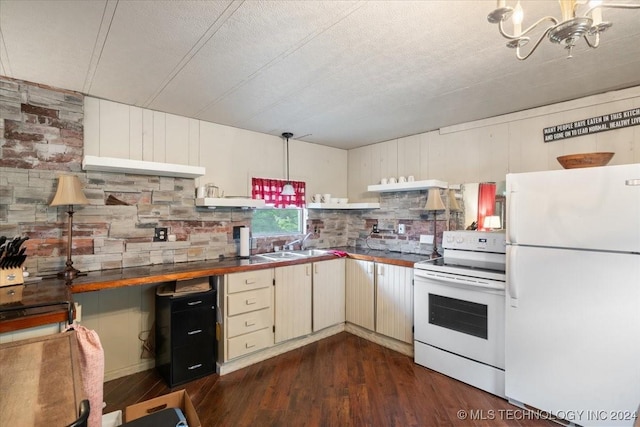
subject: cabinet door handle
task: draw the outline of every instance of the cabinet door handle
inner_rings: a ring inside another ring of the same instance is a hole
[[[306,269],[306,275],[309,276],[310,276],[310,267],[311,266],[307,265],[305,271]]]
[[[245,280],[245,284],[252,284],[256,283],[256,279],[254,278],[250,278]]]
[[[250,299],[246,299],[246,305],[251,305],[256,304],[257,300],[254,298]]]
[[[314,273],[317,274],[318,274],[318,265],[316,264],[314,264]]]
[[[255,343],[251,342],[247,342],[246,344],[245,342],[245,346],[247,349],[250,348],[255,347]]]
[[[188,335],[194,335],[198,334],[202,332],[202,329],[198,329],[194,330],[187,332]]]
[[[198,368],[202,367],[202,366],[201,362],[200,364],[193,365],[188,367],[187,369],[190,370],[198,369]]]
[[[248,320],[245,321],[245,326],[249,327],[250,326],[254,326],[256,323],[256,321],[252,319]]]
[[[202,300],[197,300],[199,301],[193,301],[186,303],[190,306],[193,306],[198,305],[202,303]]]
[[[377,267],[378,271],[378,275],[383,276],[384,274],[384,269],[382,265],[378,264]]]

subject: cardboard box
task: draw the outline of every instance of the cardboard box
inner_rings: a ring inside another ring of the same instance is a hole
[[[201,427],[201,423],[189,396],[186,390],[181,390],[126,407],[125,412],[125,420],[128,422],[142,417],[154,412],[167,408],[178,408],[182,410],[187,420],[189,427]]]
[[[175,283],[175,293],[190,292],[200,292],[207,291],[211,288],[208,275],[207,277],[191,279],[183,280],[177,280]]]

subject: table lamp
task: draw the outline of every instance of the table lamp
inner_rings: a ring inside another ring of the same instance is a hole
[[[438,210],[445,210],[445,207],[440,195],[440,192],[438,188],[430,188],[428,191],[427,201],[425,206],[425,210],[434,212],[434,228],[433,226],[434,231],[433,250],[430,258],[436,258],[441,256],[437,250],[437,229],[436,218]]]
[[[85,205],[89,203],[82,190],[81,184],[77,176],[71,175],[60,175],[56,193],[50,205],[51,206],[68,205],[68,230],[67,259],[65,269],[57,274],[57,277],[70,281],[79,275],[79,271],[73,267],[73,262],[71,257],[72,249],[72,239],[73,217],[74,212],[73,205]]]

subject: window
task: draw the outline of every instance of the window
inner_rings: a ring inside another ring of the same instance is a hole
[[[301,234],[304,229],[304,209],[294,208],[279,209],[273,208],[267,208],[265,209],[256,209],[253,214],[251,229],[253,235],[271,235],[294,234]]]

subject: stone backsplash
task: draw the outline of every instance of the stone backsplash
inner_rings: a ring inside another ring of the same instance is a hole
[[[424,210],[427,197],[427,190],[380,194],[380,208],[368,210],[309,210],[308,230],[318,229],[320,233],[309,240],[311,244],[317,243],[317,247],[345,246],[368,247],[372,249],[409,253],[430,254],[432,250],[432,244],[420,244],[420,235],[433,235],[434,224],[433,214]],[[440,246],[443,231],[449,229],[456,229],[462,226],[462,222],[455,217],[449,220],[448,211],[439,211],[436,220],[438,242]],[[398,234],[398,227],[402,223],[405,227],[405,234]],[[441,191],[442,200],[447,206],[447,192]],[[379,233],[372,233],[373,224],[378,224]]]

